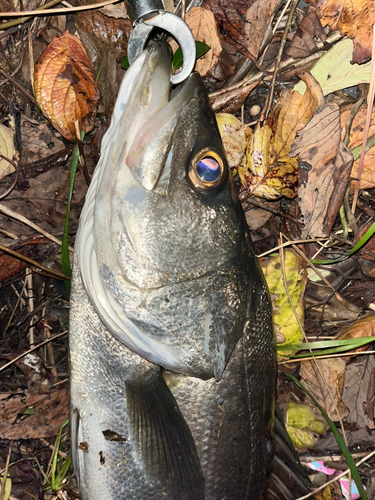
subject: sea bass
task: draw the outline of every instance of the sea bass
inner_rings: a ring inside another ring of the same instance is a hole
[[[229,175],[227,162],[215,118],[199,75],[193,73],[179,89],[170,92],[171,53],[165,42],[153,42],[127,71],[121,86],[110,126],[103,140],[101,157],[89,188],[76,239],[70,315],[71,411],[73,461],[83,500],[254,500],[262,498],[268,480],[273,453],[273,428],[276,369],[271,303],[264,277],[254,254],[246,222]]]

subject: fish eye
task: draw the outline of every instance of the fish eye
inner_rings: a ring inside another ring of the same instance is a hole
[[[226,183],[228,176],[226,163],[219,152],[210,148],[205,148],[194,157],[189,168],[189,178],[192,183],[194,188],[201,193],[212,194],[213,192],[217,192],[218,188]]]

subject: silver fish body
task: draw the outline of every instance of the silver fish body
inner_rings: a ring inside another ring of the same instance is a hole
[[[193,74],[175,96],[170,99],[170,56],[167,44],[156,42],[149,46],[128,71],[122,84],[109,129],[103,141],[101,158],[88,192],[76,241],[71,303],[70,334],[72,429],[73,460],[83,500],[202,500],[261,499],[267,483],[273,452],[273,419],[276,373],[271,306],[266,284],[253,252],[245,220],[229,178],[225,155],[215,120],[199,75]]]

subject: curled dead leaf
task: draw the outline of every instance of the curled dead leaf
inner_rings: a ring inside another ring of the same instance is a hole
[[[99,97],[99,92],[95,81],[92,67],[85,50],[80,40],[67,31],[59,38],[54,38],[39,59],[34,71],[34,90],[37,102],[43,113],[57,130],[68,140],[73,142],[76,138],[75,121],[78,120],[79,127],[87,133],[93,129]]]
[[[299,182],[298,193],[301,200],[300,204],[301,214],[304,219],[304,226],[301,238],[312,237],[324,237],[329,235],[334,223],[348,185],[353,159],[352,155],[346,148],[341,140],[340,119],[340,113],[338,105],[334,103],[326,103],[317,110],[313,118],[297,137],[290,152],[291,155],[299,155]]]
[[[212,48],[203,56],[197,60],[195,70],[202,76],[204,76],[217,64],[222,48],[214,16],[212,12],[201,7],[194,7],[187,12],[185,19],[193,34],[195,40],[203,42]],[[178,48],[175,42],[171,44],[174,51]]]
[[[360,63],[367,61],[371,56],[373,25],[375,22],[375,12],[373,0],[310,0],[310,3],[314,3],[318,10],[323,27],[329,25],[334,30],[338,30],[343,34],[354,40],[353,62]]]

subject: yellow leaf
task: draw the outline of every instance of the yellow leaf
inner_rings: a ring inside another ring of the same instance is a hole
[[[283,344],[300,343],[303,339],[303,335],[293,311],[284,284],[282,274],[280,258],[279,256],[264,258],[260,261],[271,295],[274,311],[275,331],[279,338],[285,338]],[[296,254],[292,250],[287,250],[284,255],[288,291],[301,324],[303,325],[304,312],[303,305],[303,296],[307,281],[304,261]],[[288,351],[288,355],[292,353],[292,351]]]
[[[244,127],[240,120],[237,119],[234,115],[227,113],[216,113],[216,119],[228,161],[230,169],[236,168],[244,157],[246,145],[246,136]]]
[[[12,160],[15,154],[14,142],[13,138],[14,134],[12,130],[0,123],[0,152],[3,156]],[[0,158],[0,179],[10,174],[15,170],[13,166],[7,160]]]
[[[270,155],[271,164],[275,164],[283,159],[288,158],[291,146],[295,138],[297,132],[303,128],[313,116],[315,112],[324,102],[323,94],[319,83],[308,73],[303,73],[301,77],[307,85],[307,90],[303,96],[298,92],[287,89],[283,91],[279,99],[279,103],[273,114],[278,113],[275,135],[272,146],[272,151]]]
[[[326,426],[322,420],[320,419],[318,414],[315,414],[311,407],[306,404],[298,404],[291,401],[288,406],[286,426],[288,433],[294,445],[298,448],[306,448],[314,446],[318,440],[320,435],[326,435]]]
[[[327,95],[338,90],[354,86],[358,84],[370,82],[371,65],[371,61],[365,64],[358,65],[357,63],[351,64],[353,48],[353,41],[349,39],[338,41],[322,58],[321,57],[310,71],[311,73],[321,86],[324,95]],[[303,95],[306,89],[306,84],[302,81],[294,86],[294,90]]]
[[[12,478],[8,477],[6,479],[5,489],[4,493],[3,500],[8,500],[9,497],[11,493],[12,483],[11,479]],[[0,490],[2,485],[3,484],[4,478],[3,476],[0,476]]]

